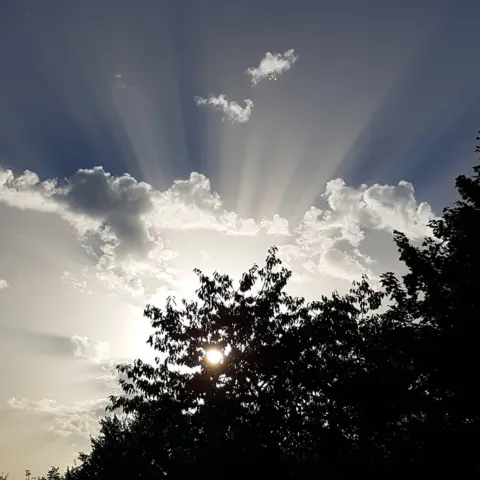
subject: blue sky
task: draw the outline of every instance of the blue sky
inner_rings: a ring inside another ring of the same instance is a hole
[[[293,272],[290,292],[311,298],[336,289],[343,292],[364,273],[375,283],[383,271],[403,272],[392,239],[392,229],[402,230],[415,242],[432,233],[427,225],[454,197],[453,179],[460,173],[469,173],[476,160],[473,150],[480,123],[479,2],[475,0],[294,0],[67,0],[18,1],[0,1],[0,425],[0,469],[19,479],[25,467],[41,474],[51,463],[65,467],[80,450],[88,449],[88,436],[95,432],[107,398],[115,388],[115,362],[152,355],[144,345],[149,328],[141,314],[146,302],[162,305],[168,295],[191,297],[197,284],[191,269],[219,270],[237,277],[255,262],[262,262],[270,245],[278,245],[281,258]],[[277,68],[263,75],[268,61]]]
[[[211,113],[196,108],[192,96],[219,90],[239,99],[250,93],[242,71],[268,51],[282,52],[293,46],[302,57],[293,74],[255,94],[263,112],[248,125],[226,133],[234,144],[245,143],[246,136],[267,130],[277,143],[290,141],[276,136],[275,125],[265,127],[262,122],[281,117],[282,128],[299,127],[308,137],[300,167],[299,183],[318,161],[327,161],[331,152],[349,143],[348,151],[338,171],[348,182],[397,181],[405,176],[421,191],[429,192],[435,182],[467,166],[478,116],[480,67],[475,59],[479,47],[475,24],[480,8],[476,1],[388,1],[217,1],[139,2],[108,0],[100,2],[86,1],[2,2],[0,41],[2,107],[0,111],[0,152],[3,162],[17,170],[30,169],[42,176],[67,176],[78,169],[102,164],[111,173],[127,172],[152,183],[167,183],[196,169],[216,182],[221,153],[216,138],[225,133],[221,123],[207,128]],[[124,80],[138,87],[150,107],[141,120],[150,123],[149,132],[143,132],[151,151],[138,159],[113,113],[112,86],[114,73],[122,73]],[[332,145],[330,130],[335,131],[336,143]]]

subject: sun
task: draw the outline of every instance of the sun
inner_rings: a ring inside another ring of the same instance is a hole
[[[221,351],[217,349],[209,349],[206,354],[206,358],[209,363],[214,364],[214,365],[219,363],[223,359],[223,355]]]

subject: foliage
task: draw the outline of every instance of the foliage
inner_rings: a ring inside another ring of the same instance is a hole
[[[121,478],[137,479],[178,478],[190,475],[210,476],[213,471],[227,474],[296,477],[346,478],[352,474],[399,478],[409,474],[433,476],[447,473],[466,479],[480,474],[479,446],[480,408],[476,395],[476,373],[480,364],[475,350],[479,337],[480,303],[478,273],[480,269],[480,167],[475,167],[473,177],[458,176],[456,184],[461,199],[444,211],[442,218],[432,222],[434,237],[425,239],[421,245],[413,245],[401,232],[393,235],[408,272],[401,280],[392,273],[383,274],[381,289],[373,290],[365,277],[346,295],[333,294],[312,303],[285,293],[290,272],[282,266],[275,248],[271,249],[262,269],[255,266],[235,285],[230,277],[216,273],[210,278],[197,271],[200,283],[196,301],[178,303],[172,297],[163,310],[149,305],[145,311],[155,331],[147,342],[159,353],[153,365],[137,360],[131,365],[119,366],[123,395],[111,397],[111,409],[121,414],[102,420],[100,437],[92,440],[92,453],[80,456],[80,465],[67,473],[65,480]],[[210,365],[205,358],[205,352],[214,346],[226,353],[219,365]]]

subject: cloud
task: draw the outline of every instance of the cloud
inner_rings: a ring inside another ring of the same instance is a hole
[[[68,403],[59,403],[55,400],[46,398],[37,400],[11,398],[7,401],[7,405],[10,409],[25,413],[39,416],[48,421],[50,432],[63,437],[72,437],[84,440],[99,432],[99,420],[110,414],[104,410],[109,404],[108,395],[120,393],[120,387],[118,382],[120,378],[127,380],[125,376],[117,371],[116,367],[118,362],[110,359],[109,344],[103,341],[93,341],[86,337],[74,335],[70,339],[70,356],[73,348],[73,356],[83,358],[93,362],[95,375],[91,379],[98,385],[104,387],[100,390],[104,393],[103,397],[75,401]],[[105,395],[105,388],[109,394]]]
[[[54,179],[41,182],[36,174],[28,171],[16,177],[10,170],[0,169],[0,201],[12,207],[58,214],[73,227],[83,245],[96,264],[97,275],[101,280],[111,284],[111,276],[117,277],[118,282],[113,286],[129,288],[137,279],[128,276],[129,265],[155,251],[158,265],[162,264],[160,250],[164,250],[152,227],[145,219],[145,215],[152,211],[152,188],[143,182],[139,182],[127,174],[115,177],[104,171],[102,167],[79,170],[61,185]],[[81,281],[75,280],[70,272],[63,274],[63,280],[79,288],[86,287]]]
[[[250,99],[244,99],[245,106],[243,107],[234,101],[228,101],[223,93],[217,96],[209,95],[207,98],[196,96],[195,99],[197,106],[210,106],[219,111],[222,111],[226,117],[233,123],[247,123],[250,119],[254,104]]]
[[[49,419],[50,423],[49,431],[64,437],[76,436],[88,439],[90,435],[97,433],[99,429],[99,420],[106,415],[105,409],[108,404],[108,399],[99,398],[73,402],[70,404],[60,404],[51,399],[29,400],[24,398],[19,399],[12,397],[7,402],[8,407],[15,410],[32,414],[40,415]]]
[[[3,180],[0,201],[14,207],[58,214],[73,228],[92,263],[91,267],[82,266],[80,277],[67,270],[62,279],[78,289],[85,289],[91,273],[114,293],[135,297],[142,303],[161,292],[183,294],[196,288],[190,271],[196,267],[224,270],[233,275],[238,275],[253,262],[261,261],[268,247],[276,243],[282,257],[295,274],[296,284],[326,285],[330,289],[330,279],[349,282],[364,273],[374,278],[398,258],[391,236],[392,229],[401,230],[414,240],[432,233],[427,224],[434,216],[428,203],[417,203],[414,187],[404,180],[395,185],[348,186],[342,179],[334,179],[327,183],[319,204],[308,209],[298,224],[292,224],[280,215],[258,221],[240,216],[236,212],[227,210],[220,196],[214,191],[208,178],[194,171],[187,179],[175,181],[170,188],[159,190],[128,175],[113,176],[100,167],[78,171],[61,185],[54,179],[42,181],[30,171],[16,177],[10,171],[0,170],[0,176]]]
[[[22,209],[32,209],[44,212],[54,212],[57,210],[56,205],[49,200],[49,193],[56,188],[56,181],[50,181],[40,182],[38,175],[28,170],[16,177],[11,170],[7,170],[0,168],[0,200],[10,206]]]
[[[136,180],[128,175],[114,177],[100,167],[79,170],[61,185],[54,179],[42,183],[36,175],[29,172],[15,177],[11,171],[0,169],[3,180],[0,201],[12,207],[58,214],[72,226],[92,263],[96,277],[112,291],[142,296],[164,284],[174,274],[170,264],[178,257],[178,241],[174,245],[170,240],[170,232],[209,231],[232,236],[254,236],[261,233],[273,236],[288,229],[288,222],[278,216],[260,223],[225,209],[219,195],[211,189],[210,181],[203,175],[193,172],[187,180],[177,180],[170,188],[163,191],[154,190],[150,185]],[[89,268],[83,265],[81,274],[63,271],[62,280],[81,290],[85,290]]]
[[[115,362],[111,360],[106,362],[101,365],[101,373],[95,377],[95,380],[101,384],[111,392],[111,394],[117,394],[121,392],[119,381],[121,379],[125,381],[129,382],[128,377],[124,373],[117,371],[117,366],[121,364],[131,363],[131,361],[127,362]]]
[[[74,356],[87,359],[96,363],[104,362],[109,358],[110,354],[110,350],[108,342],[100,341],[92,341],[87,337],[82,337],[74,334],[71,338],[71,343],[75,346],[73,354]]]
[[[297,60],[298,58],[293,49],[289,49],[282,54],[278,53],[274,54],[267,52],[257,67],[251,67],[246,70],[246,74],[250,76],[252,87],[258,83],[263,79],[276,80],[278,76],[291,69],[293,65]]]
[[[347,186],[343,180],[335,179],[327,183],[323,197],[327,208],[323,209],[312,206],[305,214],[293,233],[294,242],[280,247],[280,252],[289,264],[302,271],[335,277],[350,282],[365,274],[374,280],[376,275],[372,269],[377,262],[369,252],[378,253],[370,247],[382,241],[379,251],[391,249],[394,245],[390,235],[394,230],[400,230],[413,240],[419,240],[424,237],[433,235],[428,223],[435,217],[429,205],[425,202],[418,204],[415,198],[413,186],[409,182],[402,181],[396,186],[380,185],[376,184],[372,186],[363,185],[357,188]],[[378,273],[383,273],[383,265],[379,264],[377,269]],[[386,237],[380,237],[380,232],[388,233]]]
[[[418,239],[432,234],[432,230],[428,227],[427,223],[435,217],[429,205],[424,202],[418,204],[415,198],[415,192],[412,184],[401,180],[396,186],[375,184],[371,186],[365,185],[355,188],[347,186],[342,179],[336,179],[327,183],[323,196],[327,201],[330,209],[321,213],[322,222],[316,222],[326,228],[340,228],[342,235],[354,245],[358,245],[364,236],[364,232],[358,227],[389,231],[400,230],[413,239]]]
[[[125,249],[134,244],[136,248],[143,246],[147,248],[150,241],[147,231],[141,217],[151,209],[150,186],[143,182],[139,182],[127,174],[115,178],[100,167],[96,167],[92,169],[80,169],[70,178],[66,186],[55,190],[51,197],[56,203],[74,213],[85,216],[99,223],[98,227],[106,237],[113,236],[118,240],[119,246]]]
[[[82,292],[86,292],[90,294],[94,293],[90,290],[89,290],[87,286],[88,282],[86,278],[88,269],[84,267],[82,270],[81,274],[83,278],[80,279],[69,271],[64,271],[64,272],[61,278],[63,282],[72,286],[72,288],[76,289]]]
[[[0,290],[5,289],[9,287],[9,283],[4,279],[1,279],[0,277]]]

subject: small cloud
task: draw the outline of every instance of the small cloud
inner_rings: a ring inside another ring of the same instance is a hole
[[[4,279],[0,279],[0,290],[5,289],[9,287],[9,283],[5,280]]]
[[[65,271],[62,276],[61,279],[64,283],[69,284],[75,289],[90,294],[94,293],[87,288],[87,280],[83,279],[83,281],[68,271]],[[84,267],[83,272],[82,272],[85,279],[86,273],[86,267]]]
[[[266,78],[270,80],[276,80],[278,76],[287,71],[290,70],[293,65],[298,59],[298,55],[295,55],[294,49],[290,49],[282,54],[278,53],[274,54],[267,52],[257,67],[251,67],[246,70],[246,74],[251,76],[252,87],[262,80]]]
[[[114,76],[114,87],[124,90],[136,91],[136,86],[134,85],[130,85],[124,82],[122,73],[115,73]]]
[[[253,107],[253,102],[249,99],[245,99],[245,107],[243,107],[234,101],[228,101],[224,94],[216,96],[211,95],[206,98],[195,96],[195,101],[198,107],[207,105],[212,107],[216,110],[223,112],[232,123],[247,123],[250,119]]]
[[[97,363],[103,362],[109,358],[109,343],[102,341],[92,341],[87,337],[81,337],[77,335],[73,335],[71,338],[71,342],[75,345],[75,349],[73,355],[77,357],[85,358],[94,362]]]

